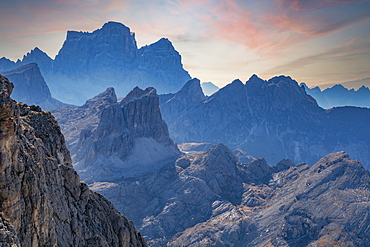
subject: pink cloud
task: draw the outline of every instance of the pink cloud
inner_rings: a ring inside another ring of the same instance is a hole
[[[347,4],[361,2],[357,0],[352,1],[346,0],[314,0],[310,1],[296,0],[271,0],[277,5],[271,4],[252,4],[245,1],[231,0],[203,0],[199,1],[191,0],[178,0],[182,7],[190,9],[203,9],[197,13],[209,26],[206,35],[210,38],[225,39],[238,44],[241,44],[265,54],[279,53],[283,49],[296,45],[301,44],[320,37],[331,34],[370,17],[367,11],[362,10],[357,12],[352,10],[343,13],[343,9],[330,9],[330,11],[318,11],[318,9]]]
[[[335,6],[346,4],[351,4],[364,1],[365,0],[275,0],[275,1],[279,6],[283,8],[288,7],[295,10],[309,10],[325,8]]]

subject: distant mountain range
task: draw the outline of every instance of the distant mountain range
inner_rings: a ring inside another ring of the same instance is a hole
[[[344,82],[338,83],[333,83],[320,85],[320,88],[326,89],[327,88],[335,86],[336,84],[340,84],[349,89],[354,89],[356,90],[363,86],[370,88],[370,77],[366,77],[368,78],[364,78],[356,80]]]
[[[203,89],[204,94],[208,96],[209,95],[211,95],[219,90],[219,87],[214,84],[211,82],[203,82],[205,83],[201,83],[202,91]]]
[[[5,76],[14,84],[13,98],[18,101],[25,103],[29,105],[37,105],[41,107],[45,110],[56,108],[67,105],[52,97],[49,89],[36,63],[31,63],[22,66],[18,68],[8,71],[0,72]]]
[[[29,63],[33,62],[38,64],[47,82],[53,96],[59,100],[67,103],[79,105],[108,87],[114,86],[119,96],[126,95],[135,85],[144,88],[154,85],[160,93],[177,92],[190,78],[188,72],[184,70],[181,61],[181,57],[168,39],[163,38],[152,44],[138,49],[136,44],[135,35],[123,24],[115,22],[108,22],[101,28],[91,33],[87,32],[68,31],[66,40],[54,60],[38,48],[36,48],[15,63],[5,58],[0,58],[0,71],[10,70]]]
[[[4,70],[18,88],[14,90],[14,95],[25,101],[48,105],[61,103],[51,97],[55,93],[64,99],[79,103],[91,96],[82,106],[64,106],[52,110],[53,116],[39,107],[15,102],[10,96],[14,86],[0,74],[0,157],[2,177],[0,181],[0,246],[148,246],[142,235],[152,247],[173,246],[370,246],[370,172],[364,168],[370,168],[370,109],[355,107],[336,107],[326,110],[319,106],[316,100],[306,92],[308,88],[285,76],[278,76],[265,81],[253,75],[245,84],[238,79],[218,90],[209,83],[201,85],[199,80],[191,77],[182,67],[181,57],[166,38],[151,45],[137,48],[134,34],[123,24],[110,22],[92,33],[69,31],[65,42],[54,61],[37,47],[16,63],[4,58],[0,59],[0,71]],[[115,88],[106,86],[116,86],[120,95],[127,90],[128,94],[118,101]],[[337,86],[328,91],[336,95],[344,89]],[[208,87],[216,91],[206,96],[202,89]],[[40,73],[46,75],[52,94]],[[134,224],[119,212],[125,213],[141,232],[136,231]],[[367,92],[369,88],[364,87],[355,92]],[[102,193],[109,201],[89,189]],[[181,153],[175,142],[182,148],[186,153]],[[158,86],[160,95],[151,85]]]
[[[189,142],[225,143],[232,148],[240,148],[254,157],[265,157],[267,161],[273,164],[284,158],[291,158],[295,163],[306,162],[311,165],[315,163],[325,154],[344,150],[354,158],[360,160],[365,166],[369,168],[370,148],[370,129],[367,124],[370,120],[370,109],[351,107],[336,107],[329,110],[325,110],[318,106],[316,100],[306,93],[303,86],[298,86],[297,82],[288,77],[283,76],[275,77],[267,81],[261,79],[254,75],[244,85],[239,79],[232,82],[208,98],[203,94],[198,80],[190,80],[178,93],[160,96],[161,108],[164,119],[168,125],[171,137],[178,143]]]
[[[339,84],[333,86],[333,87],[322,90],[319,87],[309,88],[303,83],[302,83],[307,93],[316,99],[317,103],[322,107],[326,109],[339,106],[350,106],[365,107],[370,108],[370,90],[368,87],[362,86],[357,90],[353,89],[346,89],[343,85]]]
[[[352,144],[343,148],[353,151],[354,146],[359,148],[361,139],[350,129],[346,129],[348,116],[352,116],[351,121],[361,116],[363,123],[351,127],[363,132],[363,136],[368,136],[367,120],[370,110],[352,107],[332,109],[330,114],[318,106],[313,98],[305,93],[304,88],[288,77],[278,77],[265,82],[254,75],[245,85],[239,81],[235,81],[209,98],[203,95],[199,79],[192,79],[177,93],[157,96],[153,88],[142,89],[134,88],[119,104],[112,88],[89,100],[81,107],[62,107],[54,111],[69,144],[76,168],[91,188],[109,198],[117,208],[133,220],[151,247],[170,246],[303,246],[321,244],[340,246],[347,244],[362,246],[370,244],[368,224],[370,220],[366,213],[369,209],[370,173],[358,162],[350,159],[345,152],[332,153],[322,158],[311,167],[305,163],[295,164],[292,160],[282,159],[273,166],[269,165],[265,159],[248,156],[252,161],[242,164],[233,151],[223,144],[212,146],[206,143],[198,144],[191,143],[182,145],[184,149],[198,151],[182,154],[176,151],[162,119],[159,105],[160,101],[164,116],[168,113],[181,120],[181,114],[189,114],[199,119],[197,129],[208,125],[205,120],[214,121],[210,129],[220,125],[220,130],[215,135],[219,138],[226,138],[227,134],[234,133],[233,140],[243,134],[243,130],[235,128],[223,131],[233,127],[230,123],[240,126],[239,118],[245,125],[249,121],[260,125],[270,131],[270,135],[264,137],[264,153],[270,155],[271,142],[280,137],[288,149],[289,143],[317,138],[316,144],[311,141],[306,144],[319,146],[323,149],[336,145],[344,139],[334,137],[339,134],[351,138]],[[239,110],[246,108],[245,101],[250,102],[248,117],[230,111],[230,105]],[[192,128],[193,118],[183,122],[189,135],[196,132]],[[323,115],[331,119],[333,126],[319,125]],[[256,90],[258,98],[247,95],[244,88],[249,84],[246,90]],[[307,138],[305,131],[313,131],[319,127],[325,127],[320,133],[315,132]],[[131,158],[135,158],[135,166],[126,166]],[[254,126],[255,136],[263,131]],[[154,154],[151,165],[145,161]],[[292,139],[296,135],[296,140],[286,138],[287,132]],[[365,142],[361,151],[368,149]],[[144,138],[151,142],[138,142]],[[167,149],[172,150],[172,155],[168,155]],[[281,148],[276,146],[275,155]],[[199,114],[203,109],[206,115]],[[310,149],[316,154],[320,152]]]

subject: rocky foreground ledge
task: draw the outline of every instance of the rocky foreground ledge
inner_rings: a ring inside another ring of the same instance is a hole
[[[116,210],[112,203],[99,194],[89,190],[85,183],[81,183],[79,177],[71,164],[71,158],[65,144],[64,138],[56,121],[50,113],[43,111],[38,107],[17,103],[10,97],[14,86],[6,78],[0,75],[0,211],[0,246],[147,246],[146,242],[135,228],[134,224]]]

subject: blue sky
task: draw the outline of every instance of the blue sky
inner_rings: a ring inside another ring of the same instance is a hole
[[[199,0],[156,0],[150,1],[134,0],[2,0],[0,3],[0,55],[15,60],[21,57],[36,46],[54,58],[64,41],[67,30],[94,31],[110,20],[121,22],[135,32],[139,47],[156,41],[162,37],[169,38],[182,56],[185,69],[194,77],[198,77],[202,81],[211,81],[221,87],[236,78],[246,81],[253,73],[265,79],[281,74],[289,75],[300,82],[306,82],[309,86],[331,83],[337,83],[370,77],[370,1],[344,0]]]

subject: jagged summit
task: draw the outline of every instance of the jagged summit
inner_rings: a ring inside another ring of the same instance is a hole
[[[223,159],[227,160],[227,162],[235,163],[239,161],[238,160],[236,156],[234,154],[225,144],[221,143],[218,144],[213,146],[205,153],[206,157],[214,157],[212,158],[213,160],[216,156],[218,160],[222,155]]]
[[[180,112],[189,107],[194,107],[202,102],[207,99],[202,90],[199,79],[193,78],[186,83],[176,94],[171,95],[162,102],[161,109],[163,115],[168,115],[172,114],[176,115],[180,114]]]
[[[99,94],[93,98],[86,101],[86,103],[81,107],[87,108],[98,107],[102,105],[105,107],[108,104],[112,104],[117,102],[117,97],[115,91],[113,87],[109,87],[103,92]]]
[[[130,30],[130,28],[123,24],[119,22],[111,21],[109,21],[103,25],[102,28],[103,29],[123,29]]]
[[[180,90],[176,95],[174,98],[178,99],[182,101],[186,100],[197,101],[202,101],[206,99],[205,95],[204,94],[200,85],[200,80],[196,78],[192,78],[194,79],[188,81]]]
[[[144,97],[157,97],[156,89],[152,87],[149,87],[144,90],[136,86],[134,89],[129,92],[127,96],[122,99],[121,104],[122,105],[126,104],[131,101],[138,100]]]
[[[348,89],[341,84],[337,84],[329,88],[325,88],[327,89],[322,90],[318,87],[312,88],[305,87],[307,93],[316,99],[319,105],[325,109],[329,109],[333,107],[344,106],[350,106],[365,107],[370,108],[370,89],[363,85],[358,90],[352,89]]]
[[[85,36],[87,37],[97,35],[103,35],[116,36],[118,37],[122,35],[135,37],[134,36],[136,35],[130,31],[130,28],[121,23],[117,22],[110,21],[106,23],[100,28],[92,32],[79,31],[75,31],[71,30],[67,31],[67,36],[66,40],[71,41],[76,41],[81,38]]]
[[[84,181],[91,183],[98,181],[111,181],[118,178],[129,177],[139,173],[144,173],[157,170],[170,161],[175,159],[181,154],[169,135],[167,126],[162,118],[159,106],[159,99],[155,88],[149,87],[144,90],[136,86],[121,102],[116,102],[116,97],[113,88],[109,88],[104,92],[90,100],[82,107],[67,107],[58,109],[53,112],[61,125],[72,155],[75,167]]]
[[[219,90],[213,97],[219,97],[222,95],[235,93],[239,94],[240,93],[244,93],[244,89],[245,85],[243,83],[240,79],[235,79],[229,84],[228,84],[224,87]]]

